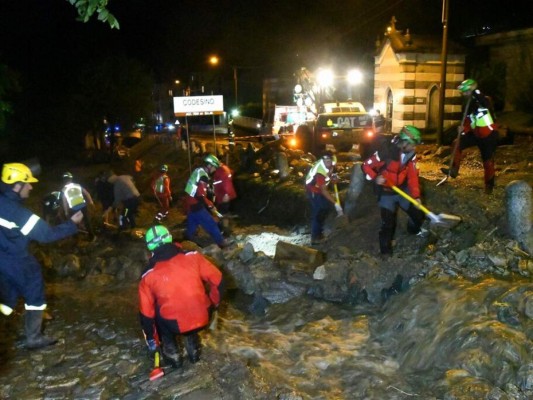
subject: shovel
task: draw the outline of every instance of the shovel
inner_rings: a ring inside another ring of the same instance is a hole
[[[344,214],[339,214],[341,215],[337,215],[335,222],[336,227],[341,227],[345,225],[349,222],[346,215]],[[340,198],[337,185],[335,182],[334,187],[334,189],[336,204],[341,204],[340,202]]]
[[[452,152],[451,155],[450,163],[448,167],[448,173],[442,180],[438,182],[436,186],[439,186],[443,184],[450,178],[453,165],[454,157],[455,154],[459,145],[461,133],[462,133],[464,122],[471,102],[472,96],[470,96],[465,107],[465,108],[461,122],[461,123],[458,127],[458,132],[454,147]]]
[[[150,381],[153,381],[165,375],[163,368],[160,367],[160,355],[158,350],[154,354],[154,367],[149,376]]]
[[[441,214],[443,213],[437,215],[432,212],[396,186],[392,185],[391,184],[391,188],[397,193],[410,202],[415,206],[426,214],[430,221],[430,225],[450,229],[454,227],[459,224],[462,220],[462,218],[458,216],[447,214]]]

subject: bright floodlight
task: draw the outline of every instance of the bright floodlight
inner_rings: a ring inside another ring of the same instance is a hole
[[[233,117],[241,115],[240,114],[240,113],[238,109],[233,109],[231,112],[231,114]]]
[[[362,74],[359,70],[355,69],[351,69],[353,70],[348,71],[347,78],[348,83],[353,84],[359,84],[361,83],[363,78]]]
[[[294,93],[298,94],[302,92],[303,89],[301,85],[300,84],[296,84],[298,85],[295,85],[294,89]]]
[[[219,61],[219,58],[215,55],[209,57],[209,62],[210,64],[215,66],[218,65]]]
[[[334,77],[333,71],[329,69],[319,69],[317,73],[317,80],[318,84],[322,87],[326,87],[331,86],[333,85]]]

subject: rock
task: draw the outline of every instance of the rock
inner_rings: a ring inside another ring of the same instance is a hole
[[[529,239],[529,234],[531,231],[531,222],[532,202],[531,198],[532,188],[524,181],[513,181],[507,185],[505,190],[506,196],[506,210],[509,233],[512,238],[518,241],[521,247],[529,253],[533,255],[533,248],[530,248]]]
[[[362,162],[357,162],[353,165],[349,186],[346,194],[345,201],[344,211],[348,217],[353,218],[357,210],[357,201],[363,189],[365,182],[365,177],[363,172],[361,168]]]
[[[253,246],[251,243],[247,242],[244,246],[241,252],[240,252],[238,256],[239,258],[242,262],[246,263],[252,260],[255,256],[255,251]]]
[[[319,265],[323,264],[324,260],[324,254],[318,250],[303,246],[293,244],[282,241],[278,241],[274,258],[275,262],[281,265],[286,265],[287,262],[297,262],[310,272]]]
[[[326,278],[326,270],[323,264],[322,266],[317,267],[313,274],[313,279],[318,280],[322,280]]]
[[[59,277],[66,278],[73,278],[77,279],[85,277],[85,271],[82,269],[79,257],[73,254],[67,254],[56,261],[56,266],[55,264],[54,269],[57,273]]]

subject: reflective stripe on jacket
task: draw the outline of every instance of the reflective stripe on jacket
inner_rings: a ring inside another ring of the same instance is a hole
[[[77,232],[77,227],[71,220],[56,226],[51,226],[31,211],[22,206],[21,201],[17,193],[9,192],[0,194],[0,263],[13,264],[12,257],[26,257],[30,254],[28,248],[29,242],[32,240],[42,243],[49,243],[67,237]],[[16,263],[12,266],[16,269]]]
[[[201,179],[205,178],[206,183],[208,181],[209,177],[205,169],[200,167],[200,168],[195,169],[190,176],[185,188],[185,191],[189,196],[194,197],[196,196],[198,188],[198,185]]]
[[[398,187],[403,188],[407,187],[410,194],[415,199],[420,198],[419,176],[416,161],[416,157],[415,153],[405,154],[402,161],[402,153],[396,145],[390,143],[390,159],[385,159],[379,150],[376,152],[362,164],[363,171],[367,180],[374,180],[378,175],[382,175],[389,183]],[[385,188],[392,192],[392,190],[386,184]],[[387,151],[382,152],[387,154]]]

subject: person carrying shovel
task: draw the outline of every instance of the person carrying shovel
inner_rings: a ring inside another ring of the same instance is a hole
[[[336,162],[336,158],[331,152],[327,151],[311,168],[306,177],[305,184],[307,196],[311,205],[311,245],[318,245],[323,238],[323,229],[325,220],[328,213],[334,206],[338,216],[343,216],[343,210],[339,201],[329,192],[328,187],[329,183],[336,178],[333,172]]]
[[[379,233],[379,243],[381,255],[392,255],[392,242],[396,227],[397,213],[398,207],[402,208],[407,214],[409,218],[407,228],[408,232],[412,234],[420,234],[421,226],[425,218],[425,213],[392,188],[400,188],[406,192],[420,204],[420,191],[418,171],[416,164],[416,156],[415,151],[416,145],[421,143],[421,133],[415,126],[407,125],[401,129],[400,133],[393,138],[391,142],[387,143],[362,164],[362,168],[367,180],[374,181],[377,186],[378,202],[381,214],[381,227]]]
[[[492,194],[495,183],[495,168],[494,155],[497,147],[499,132],[498,134],[497,125],[494,121],[489,99],[477,89],[477,82],[472,79],[467,79],[458,86],[458,89],[467,100],[467,104],[465,108],[463,119],[459,128],[459,134],[453,143],[453,150],[451,163],[448,168],[441,168],[441,171],[449,177],[456,178],[459,173],[459,169],[462,156],[462,151],[469,147],[476,146],[479,148],[483,163],[485,191],[486,194]]]

